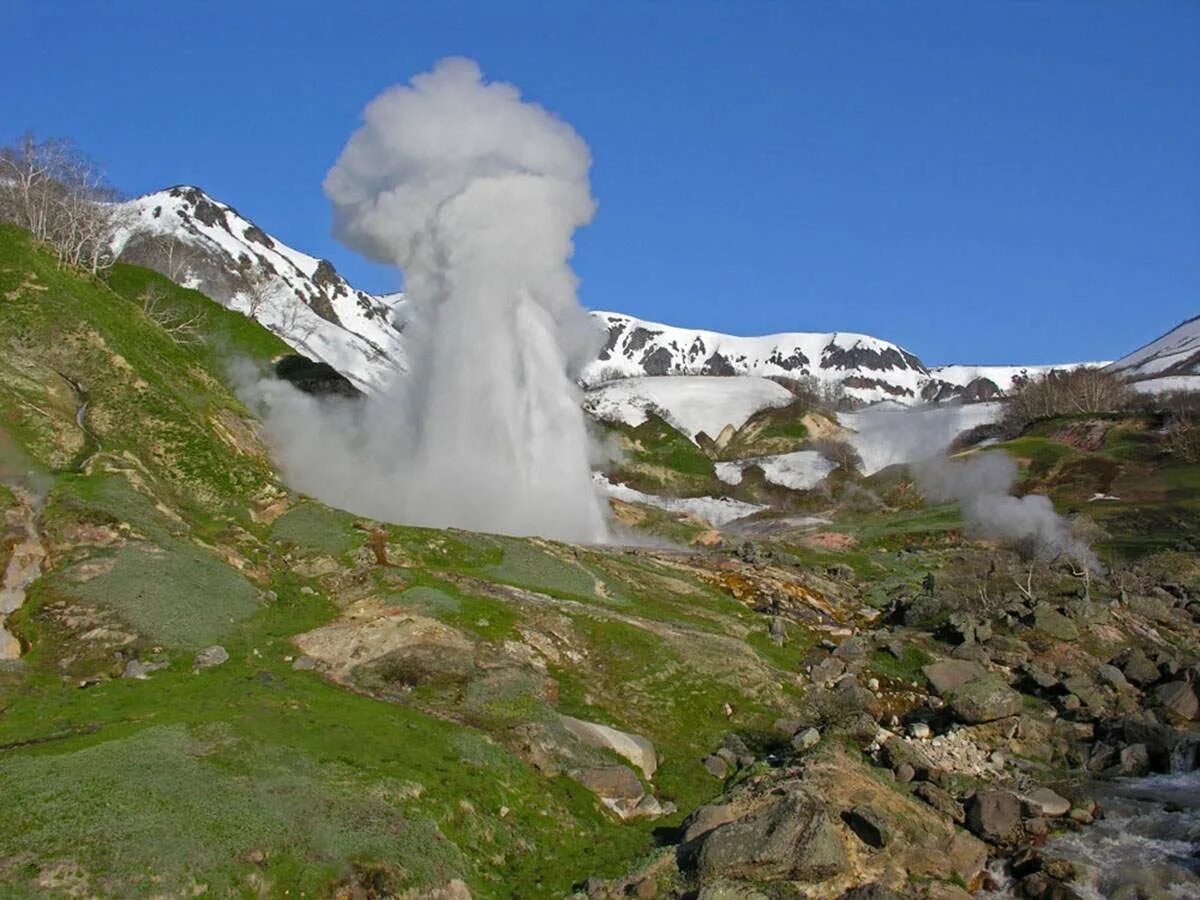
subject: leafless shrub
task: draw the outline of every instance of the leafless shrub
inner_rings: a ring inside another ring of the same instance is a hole
[[[1005,416],[1006,423],[1011,429],[1018,430],[1037,420],[1062,415],[1099,414],[1118,412],[1129,409],[1136,398],[1124,380],[1118,375],[1095,368],[1081,368],[1069,371],[1053,370],[1040,377],[1029,379],[1014,388],[1009,396]]]
[[[38,239],[51,245],[63,264],[83,268],[95,274],[112,265],[111,240],[123,214],[116,204],[117,194],[107,183],[98,167],[65,138],[54,138],[38,141],[30,131],[12,145],[0,148],[0,219],[26,228]]]
[[[202,311],[189,313],[170,302],[167,292],[161,285],[151,284],[140,296],[143,312],[156,323],[177,343],[191,345],[204,342],[202,327],[206,319]]]
[[[1164,447],[1171,456],[1185,463],[1200,463],[1200,417],[1189,410],[1171,416],[1166,428]]]
[[[813,442],[812,447],[846,474],[854,474],[862,471],[862,458],[849,442],[827,438]]]

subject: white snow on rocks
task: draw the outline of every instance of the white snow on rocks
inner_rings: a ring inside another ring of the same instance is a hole
[[[592,478],[603,495],[627,502],[647,505],[677,513],[684,513],[699,516],[718,528],[767,508],[766,506],[742,502],[728,498],[701,497],[689,498],[673,498],[647,494],[624,485],[610,481],[605,475],[596,472]]]
[[[793,401],[793,395],[780,385],[765,378],[745,376],[642,376],[610,382],[588,391],[584,400],[584,408],[597,419],[619,422],[635,427],[645,422],[650,413],[657,414],[694,441],[701,431],[715,439],[728,424],[737,430],[755,413],[764,408],[785,406]]]
[[[807,490],[818,485],[836,466],[816,451],[805,451],[715,463],[716,476],[724,482],[732,485],[741,484],[744,470],[752,466],[760,467],[766,480],[770,483],[794,490]]]

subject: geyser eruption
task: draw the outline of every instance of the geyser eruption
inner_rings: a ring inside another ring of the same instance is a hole
[[[589,188],[590,151],[575,130],[504,83],[486,83],[474,61],[451,57],[406,84],[387,89],[365,108],[363,126],[352,136],[325,181],[339,239],[375,260],[399,266],[405,274],[407,370],[383,398],[372,398],[363,414],[354,414],[276,386],[259,385],[272,435],[285,470],[296,487],[357,512],[401,522],[518,534],[534,534],[581,542],[603,540],[606,523],[590,475],[588,437],[575,378],[603,339],[576,298],[576,279],[569,265],[574,230],[590,221],[595,207]]]

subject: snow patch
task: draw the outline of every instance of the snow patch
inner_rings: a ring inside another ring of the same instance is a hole
[[[738,430],[754,414],[762,409],[785,406],[794,399],[792,394],[780,385],[765,378],[745,376],[642,376],[607,383],[587,392],[583,407],[596,418],[636,427],[645,422],[650,414],[659,414],[670,424],[693,440],[702,432],[715,439],[728,424]]]
[[[715,467],[717,477],[723,482],[733,485],[740,484],[745,469],[751,466],[758,466],[762,469],[765,479],[770,483],[794,490],[807,490],[818,485],[836,466],[816,451],[797,451],[790,453],[717,463]]]
[[[763,505],[747,503],[727,498],[706,497],[684,498],[673,498],[643,493],[625,485],[613,482],[601,473],[595,473],[593,477],[595,484],[603,495],[627,502],[647,505],[673,512],[696,515],[718,528],[768,508]]]

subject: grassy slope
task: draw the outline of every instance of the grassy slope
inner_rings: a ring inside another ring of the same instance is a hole
[[[29,648],[21,662],[0,668],[0,876],[11,895],[76,891],[122,896],[207,889],[218,894],[321,893],[352,877],[401,889],[463,877],[477,896],[561,896],[588,874],[616,875],[652,846],[652,820],[621,824],[573,780],[540,776],[498,739],[521,716],[548,716],[553,702],[519,693],[461,709],[429,687],[400,702],[377,701],[290,666],[293,636],[334,620],[340,584],[437,617],[492,647],[519,637],[520,628],[562,616],[588,663],[555,667],[558,709],[644,732],[660,749],[659,791],[686,811],[721,789],[698,764],[726,731],[758,732],[790,701],[779,687],[804,641],[776,649],[752,614],[719,590],[635,555],[570,549],[518,540],[396,527],[388,530],[389,545],[406,556],[406,569],[374,571],[362,562],[366,532],[350,516],[306,502],[267,525],[262,512],[286,497],[227,378],[223,361],[232,353],[263,360],[285,349],[256,325],[142,270],[119,266],[107,284],[62,271],[19,230],[0,229],[0,427],[4,480],[21,481],[32,468],[46,497],[42,528],[51,562],[12,624]],[[203,312],[207,345],[179,345],[143,315],[136,298],[153,281],[179,307]],[[748,683],[723,656],[689,648],[754,630],[760,680]],[[192,650],[212,641],[226,646],[231,660],[219,668],[192,673]],[[127,659],[168,663],[146,680],[118,678]],[[504,602],[484,588],[510,584],[538,592],[528,603]],[[77,398],[68,377],[86,394],[85,431],[76,422]],[[332,560],[333,575],[318,578],[308,566]]]

